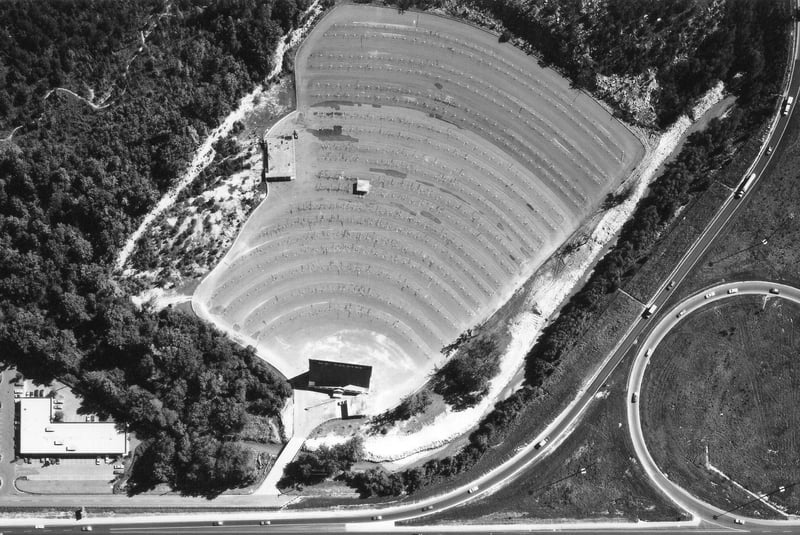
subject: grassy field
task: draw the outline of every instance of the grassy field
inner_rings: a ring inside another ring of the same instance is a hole
[[[298,110],[270,135],[290,135],[296,131],[297,180],[270,185],[269,197],[251,216],[228,255],[201,285],[195,296],[216,322],[262,350],[262,354],[289,376],[303,372],[308,358],[336,358],[373,365],[371,404],[376,411],[395,404],[400,395],[416,388],[442,359],[439,349],[495,311],[635,167],[645,151],[635,136],[598,104],[516,48],[498,43],[497,37],[473,27],[436,16],[363,6],[339,6],[321,20],[299,50],[295,61]],[[366,197],[352,195],[355,180],[369,180],[373,189]]]
[[[768,171],[746,198],[742,201],[745,205],[737,217],[722,234],[688,278],[680,295],[684,295],[696,288],[721,279],[765,278],[784,281],[790,284],[800,284],[800,249],[796,246],[800,233],[800,184],[797,180],[797,169],[800,162],[800,146],[797,142],[800,131],[797,116],[793,116],[785,139],[789,140],[777,149]],[[761,242],[766,238],[767,244]]]
[[[420,523],[440,522],[511,523],[563,518],[582,519],[675,520],[681,518],[680,513],[667,498],[662,496],[647,483],[647,477],[635,459],[626,423],[625,406],[628,397],[625,388],[627,367],[621,366],[614,373],[585,416],[583,421],[570,437],[540,464],[527,471],[513,484],[507,486],[493,495],[434,517],[423,519]],[[586,468],[586,474],[580,474],[580,468]]]
[[[709,463],[749,490],[761,494],[800,480],[800,467],[797,462],[800,416],[797,409],[800,384],[800,368],[796,356],[800,348],[800,332],[795,321],[800,320],[800,307],[782,299],[748,296],[724,302],[704,309],[682,322],[657,348],[647,371],[641,397],[642,421],[649,450],[660,467],[677,483],[699,497],[726,509],[750,500],[748,496],[711,473],[705,466],[707,447]],[[795,514],[800,512],[800,491],[791,489],[773,500]],[[774,512],[758,507],[759,516],[775,516]]]
[[[667,234],[658,242],[649,256],[643,260],[644,264],[624,286],[625,291],[644,303],[648,302],[659,286],[672,271],[694,241],[704,229],[724,200],[731,191],[715,181],[706,192],[696,198],[685,208]]]
[[[700,261],[698,266],[677,289],[670,302],[676,301],[709,285],[722,280],[770,279],[796,285],[800,284],[800,249],[796,245],[800,234],[800,184],[797,180],[797,170],[800,165],[800,120],[796,113],[790,122],[784,141],[775,151],[771,164],[761,179],[742,202],[744,206],[736,218],[721,234],[713,246]],[[768,339],[770,325],[760,322],[758,330],[751,332],[755,343]],[[800,413],[800,406],[797,399],[785,399],[787,413]],[[730,172],[726,183],[734,185],[744,171],[744,163],[738,167],[741,173]],[[725,499],[724,493],[720,492],[714,497],[719,500]],[[784,396],[785,392],[774,392],[776,396]],[[783,499],[793,499],[796,508],[796,499],[790,496]],[[775,501],[780,503],[782,497],[776,497]],[[766,238],[767,244],[761,241]]]

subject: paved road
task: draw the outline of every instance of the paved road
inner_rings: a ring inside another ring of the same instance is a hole
[[[651,481],[664,493],[683,508],[697,516],[721,525],[731,525],[740,514],[722,515],[724,511],[695,497],[669,480],[657,466],[650,454],[645,443],[640,423],[639,403],[631,402],[633,392],[639,394],[644,374],[650,359],[647,354],[651,349],[655,349],[672,328],[694,311],[722,300],[744,295],[765,295],[775,298],[787,299],[800,304],[800,289],[772,282],[760,281],[744,281],[724,284],[709,288],[682,301],[670,309],[650,332],[640,347],[629,376],[627,390],[630,395],[627,405],[627,420],[636,454]],[[800,520],[767,520],[747,519],[745,525],[771,531],[777,527],[800,530]],[[781,294],[775,295],[769,291],[775,287]],[[732,288],[737,290],[735,294],[728,293]]]

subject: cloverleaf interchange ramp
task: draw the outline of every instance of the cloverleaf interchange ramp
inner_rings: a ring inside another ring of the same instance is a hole
[[[663,314],[658,322],[641,342],[628,379],[627,390],[629,394],[640,392],[642,384],[649,360],[649,353],[656,349],[661,342],[674,327],[695,311],[722,301],[748,295],[761,295],[777,299],[785,299],[800,305],[800,289],[790,286],[769,281],[737,281],[713,286],[689,297],[676,304]],[[649,452],[643,435],[639,406],[639,402],[627,404],[627,419],[634,449],[644,469],[653,483],[676,503],[694,515],[729,524],[733,521],[734,515],[720,519],[725,511],[695,497],[671,481],[656,464]],[[800,519],[795,518],[793,523],[782,520],[765,520],[747,519],[747,524],[756,524],[765,528],[777,526],[800,526]]]
[[[200,286],[195,295],[196,309],[227,331],[258,348],[264,358],[289,377],[304,372],[308,358],[332,358],[374,366],[369,405],[372,412],[387,408],[418,386],[442,359],[439,349],[493,313],[634,169],[645,152],[640,140],[596,102],[513,46],[498,44],[496,36],[442,17],[361,6],[339,6],[322,19],[298,51],[295,63],[298,111],[267,135],[286,138],[295,132],[296,180],[271,184],[268,198],[254,211],[228,255]],[[370,194],[360,197],[352,194],[357,180],[371,182]]]

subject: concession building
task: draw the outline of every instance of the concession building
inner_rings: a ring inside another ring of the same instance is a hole
[[[19,451],[22,456],[71,456],[126,455],[128,451],[127,433],[119,430],[114,422],[53,422],[54,409],[50,398],[21,398],[19,402],[20,417],[19,430]]]

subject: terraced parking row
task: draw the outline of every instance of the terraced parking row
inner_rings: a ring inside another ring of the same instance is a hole
[[[441,359],[439,349],[488,316],[596,209],[603,197],[634,169],[644,151],[637,139],[596,103],[517,50],[474,28],[430,15],[403,15],[393,10],[350,5],[336,7],[317,26],[298,51],[295,64],[298,112],[270,135],[289,135],[296,131],[297,180],[269,186],[269,198],[257,209],[223,262],[203,283],[196,294],[216,322],[245,336],[289,376],[303,372],[308,356],[373,364],[373,408],[385,408],[424,379]],[[362,197],[353,195],[356,180],[370,181],[370,193]]]

